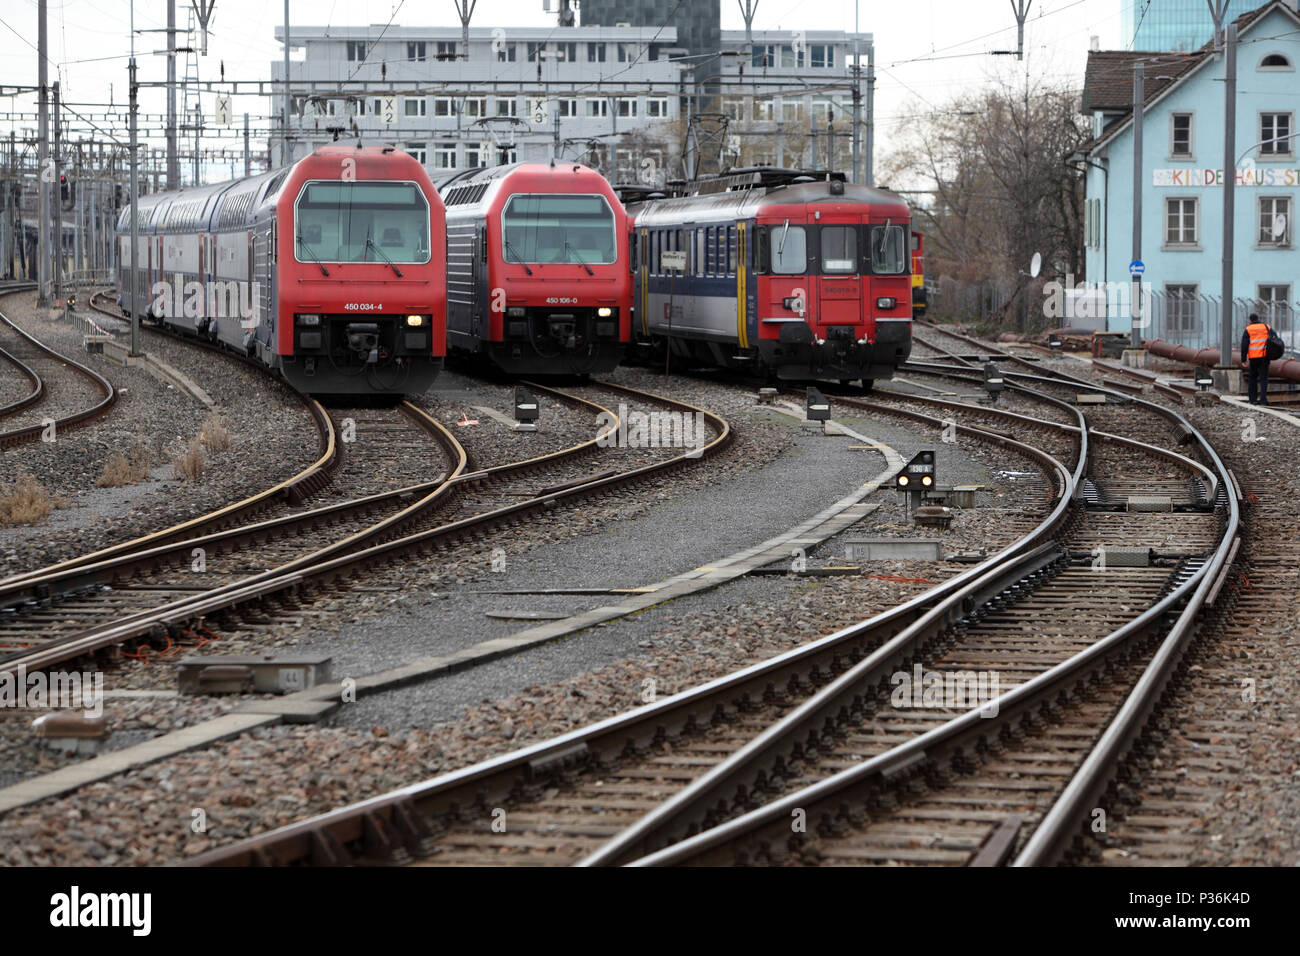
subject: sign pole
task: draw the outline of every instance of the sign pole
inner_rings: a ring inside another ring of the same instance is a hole
[[[1225,77],[1224,187],[1223,202],[1222,291],[1220,324],[1220,363],[1226,367],[1231,364],[1232,352],[1233,308],[1234,230],[1235,203],[1234,188],[1235,184],[1236,68],[1237,29],[1235,23],[1229,23],[1226,27],[1224,49]]]

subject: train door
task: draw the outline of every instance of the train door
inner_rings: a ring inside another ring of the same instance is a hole
[[[817,275],[810,278],[810,285],[816,290],[812,313],[823,327],[858,327],[868,320],[863,303],[860,250],[861,238],[859,225],[847,219],[828,222],[823,218],[815,232],[817,241],[816,255],[810,255],[810,264],[814,264]]]

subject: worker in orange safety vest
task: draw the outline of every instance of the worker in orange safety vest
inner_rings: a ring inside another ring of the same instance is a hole
[[[1240,353],[1242,357],[1241,367],[1249,370],[1248,396],[1251,404],[1268,405],[1267,395],[1268,387],[1269,361],[1266,357],[1266,345],[1269,333],[1269,326],[1260,321],[1257,314],[1251,313],[1241,340]]]

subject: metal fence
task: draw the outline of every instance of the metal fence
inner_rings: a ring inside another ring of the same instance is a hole
[[[1147,340],[1157,339],[1193,348],[1220,348],[1221,324],[1223,304],[1220,296],[1171,294],[1152,291],[1143,296],[1140,334]],[[1300,353],[1300,329],[1296,320],[1300,302],[1238,298],[1233,300],[1230,346],[1236,348],[1252,313],[1276,330],[1285,342],[1289,353]],[[1118,327],[1112,320],[1112,328]]]
[[[1066,289],[1063,294],[1053,293],[1053,284],[1036,280],[1021,288],[1010,282],[968,282],[941,276],[927,283],[927,311],[934,318],[979,324],[996,329],[1032,334],[1063,327],[1092,328],[1126,331],[1131,325],[1130,284],[1113,282],[1108,288]],[[1170,293],[1143,288],[1138,304],[1139,333],[1144,340],[1157,339],[1198,349],[1220,347],[1222,298],[1200,294]],[[1255,313],[1281,335],[1291,355],[1300,355],[1300,302],[1238,298],[1232,302],[1232,347],[1237,347],[1250,314]]]

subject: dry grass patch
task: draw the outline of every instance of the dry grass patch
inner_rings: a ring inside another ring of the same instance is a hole
[[[46,487],[29,474],[22,472],[13,484],[0,488],[0,526],[11,527],[18,525],[36,524],[46,519],[54,508],[63,506],[63,500],[51,495]]]
[[[99,487],[121,487],[138,483],[150,477],[151,455],[147,446],[142,442],[137,442],[132,449],[129,456],[117,451],[111,453],[106,461],[104,468],[96,483]]]
[[[203,446],[210,452],[217,452],[227,450],[231,445],[231,433],[223,417],[214,412],[209,414],[202,424],[200,429],[199,438]]]
[[[196,480],[203,474],[206,464],[206,457],[204,453],[203,445],[199,438],[195,438],[190,441],[186,450],[174,459],[172,463],[174,477],[189,480]]]

